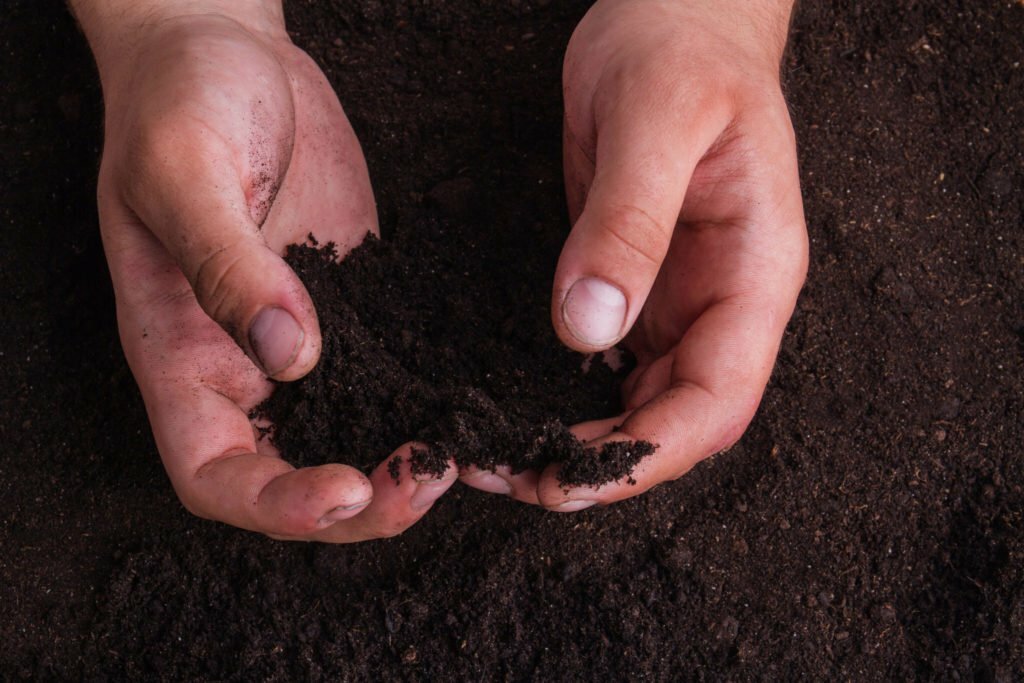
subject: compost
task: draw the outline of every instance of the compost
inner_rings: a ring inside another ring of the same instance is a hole
[[[102,140],[100,88],[86,47],[60,0],[10,0],[0,23],[0,159],[0,631],[0,678],[47,680],[954,680],[1009,681],[1024,678],[1024,225],[1024,7],[1018,2],[799,2],[783,78],[796,129],[811,247],[811,270],[758,415],[740,443],[677,480],[622,503],[562,516],[456,484],[418,525],[396,538],[348,546],[282,543],[192,517],[180,507],[157,456],[141,400],[119,349],[111,289],[97,229],[94,185]],[[577,358],[559,349],[544,325],[554,264],[568,229],[560,171],[560,63],[568,37],[589,4],[580,0],[295,1],[285,3],[293,38],[324,67],[365,147],[381,217],[382,239],[366,247],[365,262],[389,258],[399,271],[367,282],[410,289],[420,275],[427,317],[400,310],[358,318],[367,331],[384,331],[399,363],[374,365],[420,376],[479,362],[452,334],[546,351],[493,365],[501,373],[575,372]],[[541,396],[533,426],[614,411],[616,379],[598,365],[597,375],[560,376],[587,385],[559,402]],[[454,411],[489,420],[517,404],[506,390],[531,384],[474,367]],[[423,424],[408,424],[357,454],[378,461]],[[497,293],[510,321],[457,315]],[[428,278],[415,268],[433,260],[439,273]],[[516,292],[504,292],[510,270],[519,273]]]
[[[471,466],[492,470],[505,464],[514,474],[560,462],[559,478],[564,485],[597,485],[630,477],[633,467],[655,448],[647,442],[612,442],[599,449],[587,448],[568,431],[573,422],[618,416],[618,383],[632,367],[615,353],[616,371],[599,355],[588,358],[568,351],[555,339],[544,304],[546,276],[529,283],[513,264],[528,259],[533,236],[527,232],[519,247],[493,251],[481,248],[479,222],[421,218],[384,243],[371,236],[340,262],[333,244],[291,245],[286,257],[313,296],[324,339],[321,359],[312,373],[298,382],[282,383],[253,413],[272,424],[267,433],[283,457],[300,466],[342,461],[371,471],[389,451],[412,438],[423,442],[410,453],[412,475],[443,475],[450,459],[463,468]]]

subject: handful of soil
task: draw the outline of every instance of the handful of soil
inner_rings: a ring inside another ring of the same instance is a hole
[[[291,245],[285,259],[304,282],[316,306],[323,335],[322,357],[314,370],[300,381],[278,384],[270,398],[256,408],[253,415],[273,422],[270,437],[285,459],[299,467],[340,461],[369,472],[400,444],[413,439],[427,443],[428,451],[414,450],[411,465],[414,474],[442,473],[448,459],[486,469],[508,464],[514,473],[562,462],[560,481],[564,486],[597,485],[630,476],[637,463],[656,449],[647,442],[620,442],[589,450],[567,430],[572,423],[619,414],[619,385],[634,363],[626,351],[624,366],[614,371],[599,354],[585,364],[585,357],[564,347],[552,332],[544,303],[550,283],[547,277],[531,277],[532,268],[515,262],[515,249],[503,256],[477,244],[465,229],[455,229],[443,219],[426,216],[394,240],[381,241],[371,235],[339,263],[334,244]]]

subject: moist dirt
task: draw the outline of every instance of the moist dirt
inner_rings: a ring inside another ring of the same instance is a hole
[[[587,447],[568,430],[573,423],[619,416],[619,383],[634,366],[627,351],[614,349],[614,371],[601,354],[589,357],[569,351],[558,342],[542,306],[543,293],[521,302],[522,272],[513,265],[531,257],[532,233],[508,233],[515,243],[497,251],[479,247],[480,225],[494,224],[490,216],[465,214],[459,221],[428,217],[434,212],[426,207],[413,225],[398,227],[395,237],[383,242],[371,236],[339,262],[333,244],[291,245],[286,256],[314,300],[323,337],[322,356],[316,368],[302,380],[276,385],[272,396],[254,409],[254,417],[269,423],[266,434],[283,457],[297,466],[342,462],[369,472],[381,464],[381,456],[408,440],[420,441],[409,453],[412,475],[443,476],[451,460],[461,468],[474,467],[491,471],[506,465],[515,475],[526,470],[541,472],[556,462],[562,485],[598,485],[630,477],[635,464],[656,449],[649,442],[611,442],[598,449]]]
[[[810,273],[758,414],[741,442],[674,482],[617,505],[562,516],[456,485],[415,528],[393,539],[342,547],[281,543],[189,516],[176,500],[155,452],[142,403],[119,349],[111,290],[98,234],[94,199],[103,106],[87,48],[59,0],[11,0],[0,23],[0,153],[0,545],[0,678],[120,680],[822,680],[1016,680],[1024,676],[1024,224],[1024,7],[1018,2],[800,2],[782,75],[796,127],[811,248]],[[431,316],[358,313],[362,329],[387,340],[370,351],[374,365],[419,377],[408,391],[439,391],[429,372],[484,362],[448,335],[504,343],[499,372],[553,372],[573,400],[538,393],[518,404],[501,387],[538,385],[509,376],[486,380],[487,367],[465,368],[456,402],[469,423],[511,413],[510,424],[562,423],[615,410],[614,373],[576,374],[576,357],[560,349],[546,326],[551,275],[568,226],[560,174],[560,60],[585,1],[286,2],[292,37],[324,67],[364,145],[381,214],[382,240],[366,252],[401,269],[390,280],[437,308]],[[367,432],[346,457],[384,457],[399,444]],[[449,426],[432,435],[412,424],[394,429],[440,443],[454,434]],[[361,418],[354,400],[350,422],[333,421],[324,430],[357,430]],[[353,302],[367,284],[352,280]],[[491,311],[478,320],[461,311]]]

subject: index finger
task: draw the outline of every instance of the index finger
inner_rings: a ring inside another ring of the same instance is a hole
[[[628,415],[619,429],[589,441],[587,447],[598,448],[611,441],[647,441],[657,446],[655,453],[642,460],[627,479],[592,487],[564,488],[558,479],[558,465],[549,467],[541,478],[538,495],[542,505],[552,510],[575,511],[592,504],[607,504],[637,495],[664,481],[679,478],[704,458],[722,450],[738,440],[754,415],[770,375],[790,310],[780,310],[780,302],[765,300],[764,295],[738,296],[714,303],[698,318],[671,352],[671,363],[653,363],[650,371],[668,376],[640,377],[638,383],[665,388]]]

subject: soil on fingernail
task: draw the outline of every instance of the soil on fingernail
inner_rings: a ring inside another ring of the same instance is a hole
[[[645,441],[613,441],[605,444],[599,450],[591,449],[591,457],[570,459],[564,463],[559,475],[559,481],[564,487],[593,486],[596,480],[599,484],[603,472],[625,472],[625,482],[633,486],[637,483],[632,474],[634,468],[644,458],[655,452],[655,446]]]
[[[625,365],[614,371],[597,356],[584,368],[585,356],[566,349],[552,332],[547,306],[551,275],[538,265],[533,235],[511,233],[491,244],[478,241],[479,225],[488,221],[478,213],[477,221],[449,219],[433,202],[425,202],[417,211],[401,220],[390,237],[380,241],[371,235],[340,262],[334,244],[290,245],[285,259],[304,282],[316,306],[323,336],[323,352],[315,370],[299,381],[278,384],[270,397],[255,409],[254,416],[274,423],[269,437],[285,459],[300,467],[341,461],[368,472],[379,464],[379,456],[412,439],[427,444],[409,454],[410,469],[415,476],[441,477],[453,459],[458,466],[488,469],[507,465],[514,474],[563,462],[560,480],[565,486],[596,485],[630,477],[636,463],[656,450],[652,443],[614,443],[590,450],[569,431],[569,424],[620,414],[619,384],[633,366],[627,352]]]

